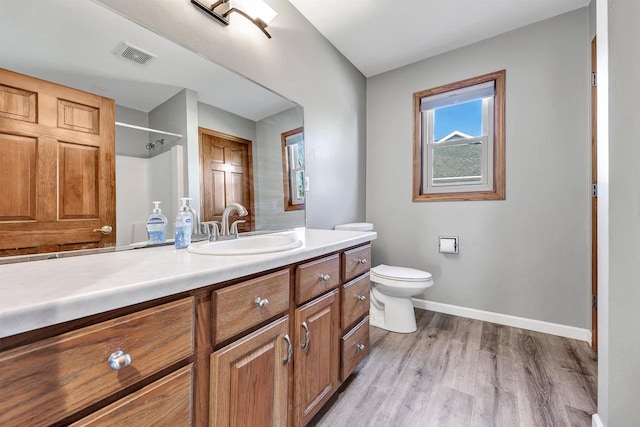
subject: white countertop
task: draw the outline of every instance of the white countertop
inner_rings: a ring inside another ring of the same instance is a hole
[[[373,232],[304,229],[291,231],[304,243],[301,247],[292,250],[257,255],[225,256],[199,255],[167,246],[19,263],[0,265],[0,338],[111,310],[245,276],[294,263],[376,239],[377,234]]]

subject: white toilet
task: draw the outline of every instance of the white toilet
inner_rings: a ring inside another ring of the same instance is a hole
[[[370,325],[394,332],[405,333],[415,332],[417,328],[412,298],[421,294],[434,284],[431,273],[411,268],[391,266],[382,264],[370,269],[371,288],[370,299]],[[335,226],[335,230],[373,231],[373,225],[369,223],[352,223]]]

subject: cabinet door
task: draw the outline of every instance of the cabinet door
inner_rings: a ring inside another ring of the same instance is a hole
[[[0,192],[0,256],[95,248],[115,245],[115,109],[113,100],[5,70],[0,69],[0,182],[4,184]],[[105,228],[105,234],[99,231],[104,226],[113,227],[110,232]]]
[[[215,352],[211,356],[210,425],[220,426],[250,426],[254,427],[269,426],[287,426],[288,379],[292,348],[287,332],[289,327],[288,316],[286,316]]]
[[[339,367],[340,345],[339,308],[338,289],[326,294],[295,310],[296,333],[294,358],[295,362],[294,371],[295,380],[294,401],[295,420],[293,425],[300,426],[305,425],[326,402],[339,386]]]

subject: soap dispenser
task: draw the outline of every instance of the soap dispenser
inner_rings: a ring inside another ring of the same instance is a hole
[[[159,206],[161,202],[159,201],[155,201],[151,202],[155,205],[151,215],[147,218],[146,226],[148,237],[148,244],[158,244],[166,242],[166,235],[168,223],[167,217],[163,215]]]
[[[187,205],[188,198],[180,198],[181,205],[180,205],[178,214],[176,215],[175,234],[175,245],[176,249],[183,249],[188,247],[191,243],[192,225],[193,218],[188,206]]]

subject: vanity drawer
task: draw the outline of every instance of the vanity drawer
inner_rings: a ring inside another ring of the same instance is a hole
[[[346,251],[342,255],[342,277],[343,281],[348,281],[369,270],[371,259],[371,244]]]
[[[248,329],[285,312],[289,308],[290,280],[289,270],[284,270],[214,291],[214,320],[214,343],[218,344]]]
[[[369,312],[370,300],[370,281],[369,272],[354,280],[342,286],[341,293],[342,314],[341,319],[341,326],[343,331],[345,331],[361,318]]]
[[[5,409],[0,412],[0,425],[38,425],[54,423],[79,410],[143,379],[191,355],[194,349],[193,298],[185,299],[144,310],[0,353],[0,395]],[[115,370],[111,368],[108,359],[118,349],[131,356],[130,365]]]
[[[314,261],[298,266],[296,270],[296,281],[295,294],[296,304],[299,305],[338,286],[340,282],[339,273],[339,259],[338,254]]]
[[[100,410],[76,422],[71,426],[84,426],[121,425],[129,427],[158,426],[192,426],[191,418],[192,396],[192,377],[193,365],[191,364],[183,368]]]
[[[369,339],[369,317],[367,316],[346,335],[342,338],[341,371],[341,381],[345,381],[348,376],[352,373],[355,368],[364,358],[370,352]]]

